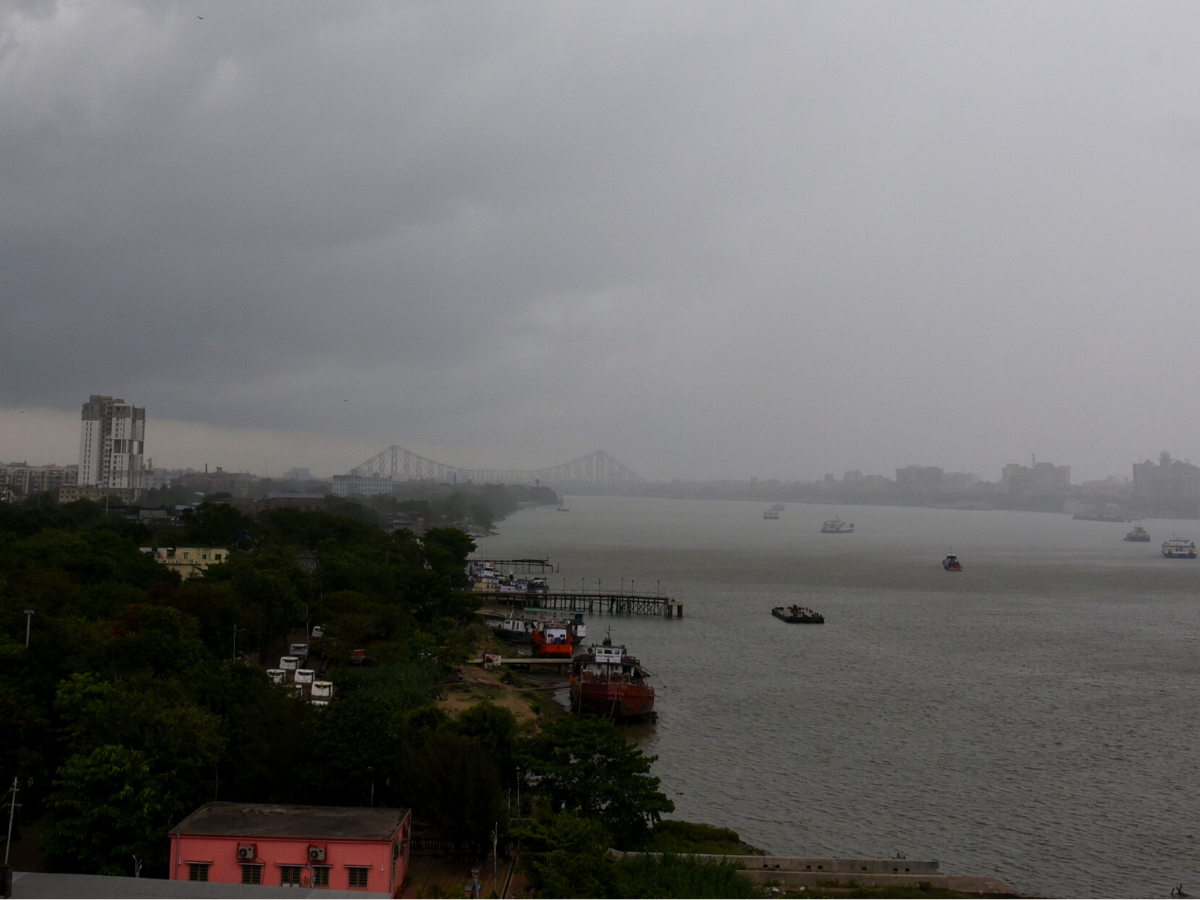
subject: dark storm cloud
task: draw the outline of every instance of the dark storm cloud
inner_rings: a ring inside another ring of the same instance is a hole
[[[1186,38],[1200,16],[1189,6],[736,5],[150,4],[20,4],[0,16],[0,255],[8,340],[0,365],[0,404],[74,407],[91,391],[123,393],[168,418],[404,443],[466,465],[548,464],[603,446],[652,475],[774,474],[789,477],[926,462],[984,471],[1032,452],[1102,474],[1169,444],[1186,456],[1200,430],[1140,387],[1184,379],[1198,330],[1187,317],[1164,329],[1155,310],[1190,298],[1197,277],[1197,65]]]

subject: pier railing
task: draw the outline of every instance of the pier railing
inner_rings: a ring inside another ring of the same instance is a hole
[[[488,592],[484,595],[489,603],[517,608],[536,607],[557,611],[596,614],[658,616],[668,618],[683,618],[683,603],[663,595],[598,591],[566,591],[515,593]]]

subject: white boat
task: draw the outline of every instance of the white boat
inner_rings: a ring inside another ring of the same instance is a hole
[[[1173,538],[1162,543],[1162,556],[1170,558],[1195,559],[1197,555],[1195,542],[1188,540],[1177,538]]]
[[[839,518],[835,518],[824,522],[821,529],[821,533],[826,534],[849,534],[854,532],[854,524],[845,522]]]
[[[763,518],[769,520],[778,520],[780,517],[780,511],[776,509],[773,508],[763,511]]]

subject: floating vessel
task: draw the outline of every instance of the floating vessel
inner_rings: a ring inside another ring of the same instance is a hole
[[[942,561],[943,568],[947,571],[960,572],[964,569],[957,556],[953,554],[948,554]]]
[[[783,503],[775,503],[770,509],[780,512],[784,511],[785,507]]]
[[[566,622],[542,622],[536,624],[531,636],[534,657],[570,660],[573,654],[574,638]]]
[[[835,518],[824,522],[821,529],[821,533],[826,534],[848,534],[854,532],[854,524],[844,522],[839,518]]]
[[[763,518],[769,520],[778,520],[780,517],[780,510],[773,508],[763,511]]]
[[[787,607],[777,607],[772,610],[774,616],[788,623],[799,624],[824,624],[824,616],[809,608],[797,605]]]
[[[499,639],[511,642],[531,642],[535,623],[526,620],[522,617],[517,615],[510,615],[492,628],[494,634]]]
[[[624,645],[614,645],[607,636],[601,646],[591,645],[586,652],[575,658],[570,679],[571,708],[573,712],[600,715],[621,719],[640,718],[652,715],[655,697],[654,688],[645,682],[649,674],[635,657],[628,655]]]
[[[1173,538],[1162,543],[1162,553],[1164,557],[1171,558],[1180,558],[1195,559],[1197,554],[1196,551],[1196,546],[1193,541],[1177,538]]]
[[[1147,531],[1142,526],[1135,526],[1133,530],[1127,533],[1123,540],[1133,542],[1150,542],[1151,538]]]

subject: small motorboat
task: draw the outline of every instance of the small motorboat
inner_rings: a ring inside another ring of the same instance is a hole
[[[959,572],[963,571],[963,567],[957,556],[953,554],[948,554],[942,561],[943,568],[947,571],[955,572]]]

